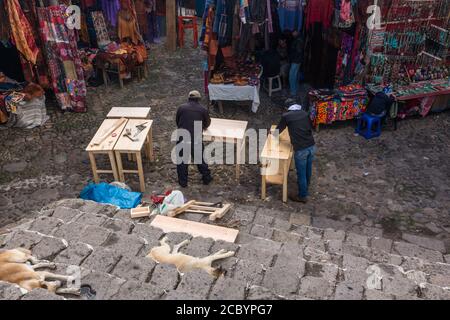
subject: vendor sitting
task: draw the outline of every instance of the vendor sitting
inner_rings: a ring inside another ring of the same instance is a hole
[[[273,45],[270,49],[264,52],[263,53],[261,57],[261,63],[263,68],[263,72],[262,77],[264,79],[271,77],[274,77],[280,74],[280,57],[275,47]]]
[[[370,115],[379,116],[385,116],[389,111],[391,106],[395,100],[392,93],[392,89],[390,87],[386,87],[381,91],[377,93],[376,93],[374,97],[368,106],[365,112],[366,113]]]

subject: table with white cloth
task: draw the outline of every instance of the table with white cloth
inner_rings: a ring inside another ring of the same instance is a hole
[[[210,101],[218,101],[219,107],[220,112],[223,113],[222,101],[252,101],[252,112],[256,113],[260,104],[259,90],[259,86],[252,86],[248,85],[244,86],[238,86],[231,84],[208,84],[209,97]]]

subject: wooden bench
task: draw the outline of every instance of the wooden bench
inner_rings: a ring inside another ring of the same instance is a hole
[[[145,146],[145,156],[152,161],[154,161],[152,134],[152,126],[153,120],[141,119],[129,119],[123,131],[114,147],[114,151],[118,169],[119,181],[125,182],[125,178],[124,174],[129,173],[137,173],[139,177],[141,193],[145,191],[145,183],[142,159],[142,151]],[[135,157],[137,165],[137,170],[127,169],[123,169],[122,158],[122,154],[131,154]],[[132,141],[131,139],[124,135],[129,129],[131,132],[131,136],[137,141]],[[138,125],[143,125],[146,127],[136,135]]]
[[[130,119],[148,119],[150,114],[151,108],[149,107],[112,107],[108,114],[107,113],[107,118],[122,118],[122,117]]]
[[[293,153],[294,155],[287,128],[279,136],[279,141],[276,140],[272,134],[268,135],[267,139],[261,154],[261,175],[262,179],[261,196],[262,200],[266,198],[266,183],[274,184],[283,186],[283,193],[282,198],[283,202],[287,202],[287,196],[288,192],[287,188],[289,171],[293,164]],[[272,126],[272,130],[274,130],[276,126]]]
[[[93,173],[95,183],[99,183],[99,174],[104,173],[112,173],[116,181],[118,181],[119,177],[113,149],[116,143],[119,139],[128,121],[126,118],[122,118],[120,119],[108,119],[104,120],[86,149],[88,153]],[[105,169],[98,170],[95,157],[96,154],[107,154],[109,158],[111,166],[111,170]]]

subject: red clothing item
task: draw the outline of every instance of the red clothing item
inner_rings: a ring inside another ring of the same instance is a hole
[[[312,0],[308,2],[306,10],[306,28],[308,29],[313,23],[318,22],[322,23],[324,28],[328,28],[331,26],[331,22],[333,13],[333,0]]]

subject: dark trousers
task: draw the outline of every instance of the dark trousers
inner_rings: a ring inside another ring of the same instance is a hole
[[[178,180],[181,185],[187,185],[188,181],[188,163],[181,162],[181,164],[177,164],[177,168]],[[211,180],[211,174],[209,169],[203,158],[203,154],[204,146],[205,145],[201,144],[201,155],[202,153],[201,159],[202,163],[197,165],[198,170],[202,176],[202,181],[207,181]],[[189,159],[193,160],[194,156],[194,144],[187,143],[184,147],[185,148],[180,150],[179,155],[181,157],[183,157],[183,150],[185,150],[191,146]],[[184,142],[178,142],[181,144]]]

